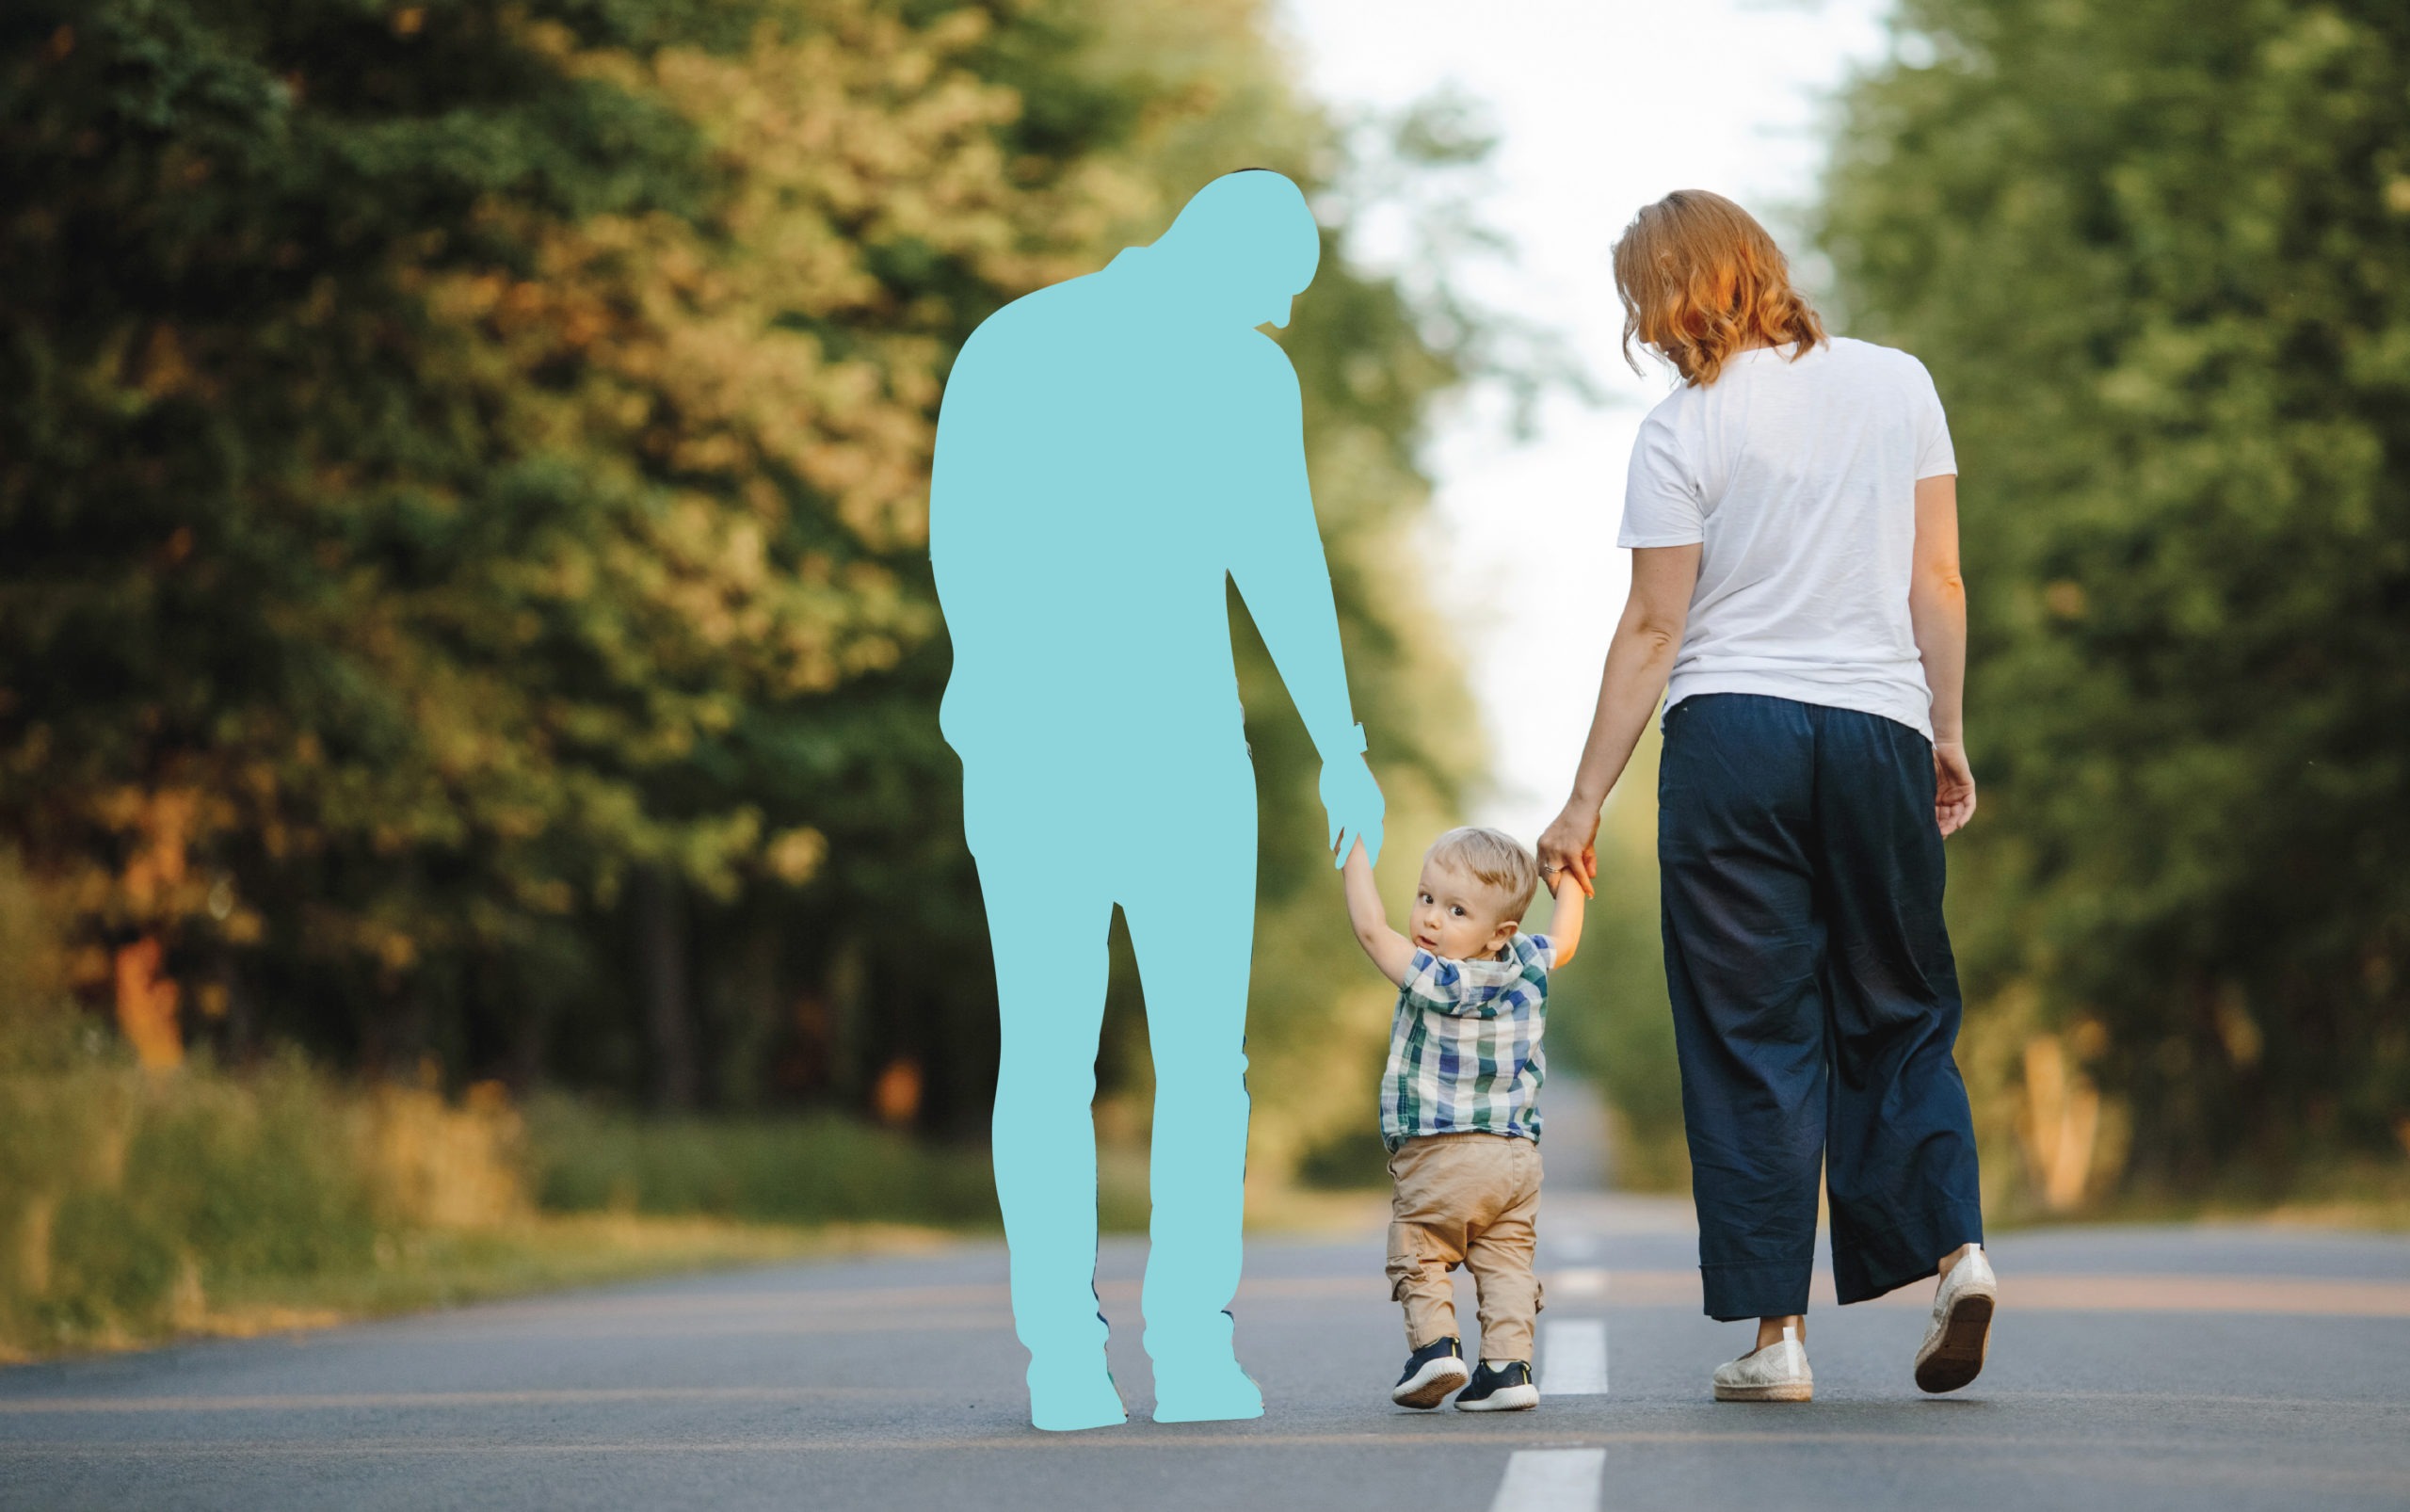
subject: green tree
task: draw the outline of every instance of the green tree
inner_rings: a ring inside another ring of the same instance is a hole
[[[1014,101],[949,61],[985,29],[970,11],[917,29],[877,7],[833,3],[719,9],[132,4],[11,11],[10,178],[32,191],[8,249],[12,409],[0,502],[8,537],[7,721],[11,823],[59,890],[78,897],[88,982],[113,974],[129,1029],[153,966],[257,1005],[287,1030],[367,1056],[490,1054],[478,1041],[611,975],[603,929],[631,870],[661,878],[651,897],[809,876],[821,838],[772,823],[727,753],[747,709],[789,703],[897,661],[935,619],[881,558],[908,548],[948,321],[922,294],[939,279],[990,280],[991,297],[1068,265],[1046,261],[1064,193],[1005,174],[993,131]]]
[[[2062,1044],[2131,1116],[2131,1174],[2153,1184],[2196,1184],[2241,1164],[2279,1175],[2304,1157],[2410,1138],[2410,12],[2389,0],[2185,6],[2169,0],[1904,0],[1896,57],[1852,90],[1823,223],[1852,330],[1916,351],[1934,371],[1957,437],[1974,623],[1968,724],[1986,810],[1954,849],[1953,904],[1983,1034],[2045,1037],[2026,1057],[2029,1136]]]
[[[968,1129],[983,1120],[994,1045],[985,934],[935,709],[948,659],[924,554],[927,452],[946,363],[974,325],[1004,301],[1151,235],[1205,178],[1253,162],[1323,186],[1341,169],[1333,135],[1277,64],[1257,5],[721,0],[659,2],[35,0],[0,19],[0,169],[20,191],[0,257],[0,821],[67,922],[79,985],[154,1049],[206,1031],[237,1055],[276,1037],[375,1069],[433,1056],[454,1074],[651,1090],[662,1102],[823,1099]],[[1459,675],[1400,583],[1424,484],[1413,454],[1427,402],[1482,357],[1471,327],[1428,337],[1412,298],[1350,266],[1338,241],[1287,339],[1304,381],[1316,476],[1361,709],[1406,827],[1444,806],[1476,756]],[[1378,1031],[1377,994],[1351,994],[1303,734],[1285,713],[1258,721],[1267,825],[1258,1088],[1331,1126]],[[1241,630],[1248,705],[1272,711],[1269,661]]]

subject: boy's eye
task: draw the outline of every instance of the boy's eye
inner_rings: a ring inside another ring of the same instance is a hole
[[[1452,906],[1451,910],[1452,915],[1458,917],[1465,917],[1465,909],[1460,906]]]

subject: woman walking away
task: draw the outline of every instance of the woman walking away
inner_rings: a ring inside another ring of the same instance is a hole
[[[1952,1055],[1962,1006],[1943,915],[1943,840],[1974,813],[1976,791],[1961,736],[1966,605],[1957,557],[1954,459],[1940,402],[1923,365],[1904,352],[1825,334],[1767,232],[1728,199],[1683,190],[1642,210],[1614,249],[1627,333],[1674,365],[1682,383],[1646,417],[1633,450],[1619,544],[1633,549],[1631,596],[1614,635],[1571,797],[1538,843],[1545,881],[1565,867],[1591,879],[1599,812],[1662,694],[1666,697],[1659,804],[1663,930],[1698,1220],[1706,1312],[1720,1320],[1758,1319],[1756,1348],[1713,1372],[1718,1401],[1809,1401],[1813,1390],[1804,1339],[1822,1167],[1828,1191],[1836,1291],[1846,1305],[1939,1273],[1934,1317],[1913,1368],[1926,1391],[1963,1388],[1982,1369],[1997,1285],[1983,1250],[1976,1155],[1966,1089]]]

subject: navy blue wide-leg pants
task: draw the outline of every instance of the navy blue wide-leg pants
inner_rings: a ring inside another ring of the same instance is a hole
[[[1808,1307],[1822,1166],[1829,1196],[1834,1271],[1840,1302],[1862,1301],[1934,1273],[1938,1258],[1982,1235],[1976,1152],[1968,1098],[1952,1055],[1962,1007],[1942,911],[1944,866],[1930,743],[1913,728],[1867,713],[1755,695],[1710,694],[1683,699],[1666,716],[1659,795],[1663,939],[1698,1218],[1706,1312],[1724,1320],[1801,1314]]]

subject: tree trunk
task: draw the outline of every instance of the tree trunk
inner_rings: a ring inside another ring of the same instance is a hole
[[[677,879],[657,867],[644,867],[633,874],[631,892],[638,957],[638,984],[651,1061],[651,1095],[657,1109],[681,1112],[696,1105],[697,1065],[688,964],[688,937],[683,891]]]

